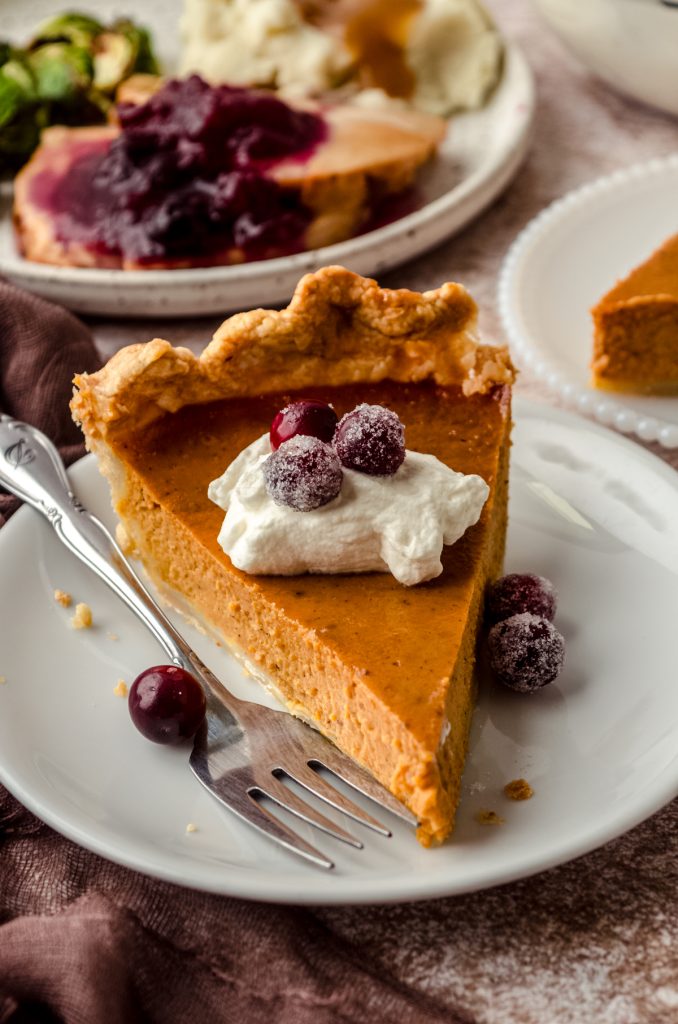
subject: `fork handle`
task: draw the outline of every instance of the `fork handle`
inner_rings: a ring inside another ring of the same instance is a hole
[[[242,703],[226,690],[211,674],[174,627],[127,561],[115,540],[102,523],[83,507],[72,491],[63,462],[55,446],[45,435],[34,427],[3,414],[0,418],[0,484],[46,517],[65,546],[104,581],[145,625],[157,640],[172,663],[198,676],[208,693],[218,688],[219,700],[234,710]]]

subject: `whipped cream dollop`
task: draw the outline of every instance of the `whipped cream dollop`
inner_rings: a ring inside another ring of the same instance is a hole
[[[236,567],[250,574],[291,575],[306,573],[356,573],[372,571],[389,572],[400,582],[409,586],[434,578],[442,572],[441,554],[443,545],[452,545],[478,520],[489,493],[489,487],[480,476],[456,473],[432,455],[407,451],[403,464],[393,476],[372,476],[344,467],[341,492],[334,500],[315,510],[303,512],[274,503],[266,488],[262,465],[271,453],[269,434],[265,434],[242,451],[221,477],[209,484],[209,498],[227,512],[217,541]]]

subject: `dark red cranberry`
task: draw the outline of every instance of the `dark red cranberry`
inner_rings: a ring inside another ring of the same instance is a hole
[[[343,475],[340,461],[331,446],[314,437],[298,435],[283,444],[266,459],[263,469],[267,491],[276,504],[291,507],[300,511],[310,511],[326,504],[335,498],[340,493]]]
[[[509,688],[522,693],[529,693],[537,690],[554,680],[563,667],[565,652],[565,642],[563,637],[548,619],[523,612],[496,623],[489,632],[488,643],[490,664],[499,681]]]
[[[160,744],[176,744],[193,736],[204,720],[206,709],[206,699],[202,688],[196,678],[176,665],[161,665],[144,670],[135,680],[130,689],[128,705],[132,720],[139,731],[148,739]]]
[[[557,595],[554,585],[547,578],[531,573],[518,574],[514,573],[500,578],[490,587],[487,599],[486,614],[488,622],[495,623],[518,613],[526,612],[552,620],[556,612]]]
[[[394,474],[405,459],[404,427],[396,413],[382,406],[363,404],[344,416],[339,423],[334,438],[334,446],[344,466],[370,475],[385,476]]]
[[[271,446],[274,451],[278,449],[280,445],[294,437],[300,435],[312,436],[328,443],[332,440],[337,424],[338,418],[333,408],[325,402],[309,399],[302,399],[292,403],[277,413],[272,422],[270,433]]]

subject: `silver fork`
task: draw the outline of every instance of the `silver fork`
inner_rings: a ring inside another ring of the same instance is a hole
[[[317,770],[325,769],[412,826],[417,820],[401,803],[327,739],[291,715],[236,698],[200,660],[153,599],[103,524],[84,508],[73,493],[59,452],[45,435],[33,427],[5,415],[0,416],[0,484],[46,517],[61,541],[119,596],[153,634],[171,663],[190,671],[202,683],[207,699],[207,716],[195,739],[189,764],[196,777],[222,805],[278,844],[325,870],[335,867],[332,860],[301,837],[269,809],[270,802],[330,836],[360,850],[363,842],[314,808],[289,785],[290,781],[356,822],[386,836],[392,835],[387,827],[338,790]]]

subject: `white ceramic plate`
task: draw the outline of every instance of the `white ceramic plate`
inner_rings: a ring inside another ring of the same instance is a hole
[[[556,581],[561,595],[556,622],[567,638],[567,666],[557,682],[529,698],[487,684],[476,712],[456,834],[442,849],[420,849],[410,829],[395,822],[392,840],[365,833],[365,850],[353,851],[300,826],[306,836],[337,859],[331,875],[302,863],[248,829],[216,804],[189,774],[186,750],[162,748],[147,742],[132,728],[124,701],[113,694],[113,685],[159,659],[158,648],[122,605],[58,543],[47,523],[31,510],[21,510],[0,533],[0,672],[8,680],[0,689],[0,780],[28,807],[66,836],[110,859],[180,884],[243,897],[298,903],[379,902],[439,896],[488,887],[537,872],[588,851],[630,828],[668,801],[678,790],[676,663],[678,656],[675,610],[678,605],[678,476],[658,459],[619,436],[566,413],[518,401],[513,461],[507,569],[539,571]],[[200,655],[242,697],[265,701],[264,692],[204,636],[180,626]],[[72,475],[79,496],[96,513],[111,523],[107,489],[91,456],[75,466]],[[74,633],[68,626],[69,614],[52,599],[57,586],[93,607],[95,628]],[[536,789],[532,801],[513,804],[502,795],[503,784],[523,775]],[[474,817],[482,809],[494,809],[507,821],[500,827],[481,826]],[[184,831],[189,821],[199,826],[191,835]]]
[[[589,310],[613,284],[646,258],[663,241],[678,230],[676,195],[678,191],[678,153],[625,169],[586,185],[545,208],[520,234],[506,256],[499,283],[499,309],[517,363],[534,371],[568,404],[623,432],[634,432],[645,441],[656,441],[668,448],[678,448],[678,398],[610,394],[589,387],[593,329]]]
[[[421,209],[391,224],[336,245],[288,257],[228,267],[187,270],[129,272],[55,267],[28,262],[18,255],[13,235],[8,195],[0,208],[0,274],[32,291],[81,312],[125,316],[176,316],[224,313],[230,309],[287,302],[301,275],[330,264],[340,264],[362,274],[377,275],[439,244],[467,224],[505,188],[515,174],[527,150],[535,104],[533,80],[528,65],[517,48],[509,44],[501,81],[484,109],[454,117],[438,158],[420,177]],[[135,15],[151,27],[166,68],[174,66],[176,59],[179,0],[143,0],[135,9]],[[2,0],[2,32],[17,40],[25,39],[44,15],[63,8],[53,0]],[[102,4],[81,5],[102,15]]]

